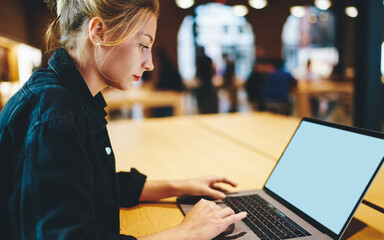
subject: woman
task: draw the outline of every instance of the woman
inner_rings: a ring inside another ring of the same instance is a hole
[[[179,195],[208,195],[215,198],[224,198],[223,193],[215,188],[215,183],[222,182],[234,186],[233,182],[221,177],[213,177],[176,181],[146,181],[146,177],[134,169],[116,174],[114,156],[107,133],[104,107],[106,106],[100,91],[108,85],[123,90],[128,89],[131,82],[139,79],[145,71],[151,71],[153,67],[151,50],[155,37],[158,9],[158,0],[65,0],[58,3],[62,8],[59,16],[51,25],[47,33],[48,45],[48,53],[53,53],[46,68],[36,71],[22,88],[12,98],[6,105],[0,115],[1,197],[0,221],[2,225],[0,235],[5,239],[133,239],[135,237],[119,235],[119,206],[134,206],[141,200],[150,200]],[[245,217],[245,213],[236,214],[229,208],[221,209],[215,203],[203,200],[198,203],[179,226],[141,239],[211,239],[223,231],[231,224]]]

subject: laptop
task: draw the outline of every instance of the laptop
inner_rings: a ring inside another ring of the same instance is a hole
[[[264,185],[262,189],[242,192],[229,193],[225,200],[215,200],[221,207],[230,206],[235,212],[248,211],[247,217],[241,221],[232,225],[215,239],[298,239],[302,240],[313,239],[340,239],[352,218],[356,210],[383,163],[384,151],[384,134],[308,118],[303,118]],[[201,197],[178,198],[178,206],[185,215]]]

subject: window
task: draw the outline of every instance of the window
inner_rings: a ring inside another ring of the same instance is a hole
[[[329,77],[332,72],[333,68],[338,62],[338,53],[334,45],[334,41],[335,35],[334,31],[335,22],[333,14],[329,11],[320,9],[313,7],[303,7],[304,12],[303,16],[298,17],[290,14],[283,28],[282,38],[283,44],[284,57],[286,61],[286,69],[291,72],[298,79],[315,80]],[[311,69],[307,69],[309,65]],[[312,75],[308,75],[310,71]]]
[[[195,39],[196,44],[205,48],[207,55],[211,57],[217,68],[219,75],[224,65],[222,54],[226,53],[234,57],[236,65],[236,74],[239,79],[245,79],[249,74],[251,70],[254,57],[254,34],[251,26],[244,17],[238,17],[233,14],[232,7],[215,3],[211,3],[199,6],[195,9],[196,17],[190,16],[185,17],[181,25],[178,35],[178,59],[179,71],[185,82],[192,81],[195,75],[195,57],[196,53],[195,46]],[[196,39],[194,38],[193,29],[193,24],[196,24]]]

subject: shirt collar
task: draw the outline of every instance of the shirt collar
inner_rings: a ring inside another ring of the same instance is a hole
[[[105,127],[107,123],[105,117],[107,114],[104,109],[107,105],[100,91],[94,98],[92,95],[85,81],[81,75],[73,61],[68,54],[64,49],[60,48],[53,55],[49,60],[48,65],[60,78],[81,101],[84,106],[87,113],[89,117],[90,121],[91,128],[94,134],[95,134]]]

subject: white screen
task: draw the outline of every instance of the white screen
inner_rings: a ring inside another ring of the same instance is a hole
[[[384,140],[308,122],[303,121],[296,132],[267,182],[265,186],[270,190],[332,231],[339,234],[374,173],[378,167],[384,155]]]

